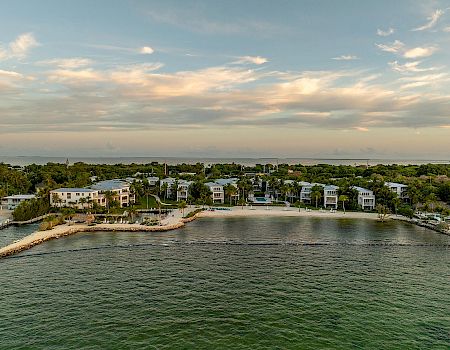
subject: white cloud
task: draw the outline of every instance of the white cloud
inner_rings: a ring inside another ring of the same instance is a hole
[[[410,49],[405,51],[403,55],[406,58],[414,58],[427,57],[433,54],[437,49],[438,48],[430,46],[428,47],[418,47]]]
[[[334,60],[345,60],[343,61],[351,60],[355,60],[359,59],[359,57],[352,55],[342,55],[337,57],[331,58]]]
[[[8,71],[2,70],[0,68],[0,77],[8,78],[21,79],[25,77],[20,73],[12,71]]]
[[[438,67],[420,68],[419,66],[421,63],[421,61],[415,61],[407,62],[403,64],[398,63],[398,61],[392,61],[394,62],[389,62],[389,64],[393,70],[402,73],[416,72],[420,72],[431,71],[439,69]]]
[[[376,44],[377,47],[383,51],[392,53],[396,53],[400,52],[404,49],[405,45],[404,43],[398,40],[395,40],[393,43],[389,44]]]
[[[260,56],[241,56],[243,57],[239,57],[239,60],[233,63],[241,64],[245,63],[249,63],[257,65],[260,65],[268,62],[268,59]]]
[[[428,21],[425,25],[418,27],[413,29],[413,31],[422,31],[428,29],[429,29],[435,26],[440,17],[444,14],[446,10],[442,10],[438,9],[436,11],[431,14],[431,16],[427,17]]]
[[[396,31],[392,28],[389,28],[386,30],[377,29],[377,35],[379,36],[386,37],[391,35]]]
[[[154,49],[148,46],[143,46],[145,47],[141,47],[139,51],[142,54],[150,54],[154,53]]]
[[[23,58],[27,56],[29,50],[39,45],[39,44],[34,37],[35,36],[31,33],[26,33],[18,36],[15,41],[11,42],[9,46],[10,54],[10,56],[19,58]]]
[[[442,29],[444,30],[442,31],[446,32],[450,32],[450,26],[448,26]]]
[[[70,58],[52,59],[38,62],[39,65],[47,65],[54,66],[65,69],[74,69],[84,67],[92,64],[94,62],[90,59],[85,58],[81,58],[75,57],[77,58]]]

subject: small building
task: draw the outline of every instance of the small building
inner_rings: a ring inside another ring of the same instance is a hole
[[[7,196],[2,198],[2,206],[6,206],[7,210],[12,210],[16,209],[19,204],[26,201],[33,199],[37,196],[33,195],[23,194],[25,195],[19,194],[21,195],[15,195]]]
[[[330,207],[336,209],[337,209],[338,205],[338,191],[339,187],[338,186],[330,185],[325,185],[324,188],[323,196],[324,200],[324,207],[326,208]]]
[[[217,183],[213,182],[209,182],[205,184],[210,190],[212,193],[211,197],[214,204],[215,203],[224,203],[224,190],[223,186]]]
[[[409,197],[407,193],[408,186],[407,185],[393,182],[385,182],[385,186],[386,186],[393,192],[397,194],[397,197],[403,200],[405,200],[409,199]]]
[[[237,184],[239,180],[238,178],[219,178],[221,179],[217,179],[213,182],[222,186],[223,186],[224,190],[224,199],[225,197],[225,187],[230,185],[236,188],[236,190],[235,194],[231,195],[231,201],[234,201],[236,204],[238,201],[240,196],[239,195],[238,184]]]
[[[53,207],[75,207],[79,209],[87,208],[95,202],[101,205],[98,201],[99,201],[99,195],[98,191],[92,189],[86,188],[61,188],[50,191],[50,205]]]
[[[360,187],[356,186],[352,188],[358,191],[358,203],[364,211],[365,210],[374,210],[375,208],[375,196],[373,192],[373,191]]]
[[[178,180],[174,178],[170,177],[162,179],[158,182],[160,182],[160,189],[161,189],[166,185],[167,185],[166,192],[166,198],[170,198],[172,194],[172,188],[174,185]]]

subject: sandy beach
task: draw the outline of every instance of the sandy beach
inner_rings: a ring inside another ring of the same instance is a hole
[[[230,210],[206,210],[197,215],[200,217],[247,217],[266,216],[289,217],[311,217],[334,218],[365,219],[378,219],[378,213],[354,212],[348,212],[324,210],[314,210],[308,211],[305,209],[298,210],[298,208],[272,207],[254,207],[244,206],[244,208],[238,207],[226,208]]]

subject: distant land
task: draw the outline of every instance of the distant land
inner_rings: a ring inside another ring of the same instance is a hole
[[[237,163],[246,166],[253,166],[256,164],[287,164],[291,165],[295,164],[312,165],[322,164],[339,165],[374,165],[381,164],[385,165],[396,164],[405,165],[426,164],[430,163],[437,164],[450,164],[450,159],[445,160],[441,159],[400,159],[358,158],[280,158],[271,157],[253,158],[247,157],[243,158],[231,157],[233,158],[213,157],[134,157],[130,156],[118,157],[66,157],[62,156],[58,157],[54,156],[0,156],[0,162],[13,165],[22,166],[30,164],[47,164],[48,162],[59,163],[65,163],[67,158],[71,164],[78,162],[82,162],[90,164],[129,164],[133,163],[140,164],[147,164],[152,162],[165,163],[172,165],[184,163],[189,164],[202,163],[206,164],[227,163]]]

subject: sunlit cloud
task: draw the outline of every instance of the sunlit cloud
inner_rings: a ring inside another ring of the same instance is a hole
[[[360,58],[354,55],[342,55],[340,56],[331,58],[334,60],[339,60],[337,61],[344,60],[342,61],[356,60]]]
[[[25,33],[20,35],[13,41],[9,44],[7,49],[0,47],[0,60],[15,58],[18,59],[22,59],[26,57],[31,49],[35,47],[39,46],[39,44],[32,33]]]
[[[240,64],[242,64],[249,63],[257,65],[261,65],[268,62],[268,59],[260,56],[243,56],[233,63]]]
[[[388,28],[387,30],[377,29],[377,35],[379,36],[386,37],[391,35],[396,31],[392,28]]]
[[[395,53],[401,52],[404,49],[405,45],[404,43],[398,40],[395,40],[393,43],[389,44],[375,44],[379,49],[386,52]]]
[[[402,73],[408,73],[415,72],[413,73],[421,72],[432,71],[440,69],[441,68],[435,67],[430,67],[424,68],[420,67],[421,61],[415,61],[407,62],[403,64],[401,64],[397,61],[392,61],[394,62],[389,62],[389,64],[393,70]]]
[[[153,48],[148,46],[143,46],[145,47],[140,48],[139,52],[142,54],[150,54],[154,53],[154,49]]]
[[[75,69],[91,65],[95,62],[93,60],[86,58],[81,58],[77,57],[75,58],[69,58],[51,59],[38,62],[37,63],[38,65],[42,65],[53,66],[64,69]]]
[[[445,12],[446,10],[437,9],[427,18],[428,22],[427,23],[423,25],[413,29],[413,31],[421,31],[429,29],[434,27],[438,21]]]
[[[427,46],[429,47],[418,47],[410,49],[405,51],[403,55],[406,58],[418,58],[431,56],[433,53],[437,51],[437,48],[432,46]]]

